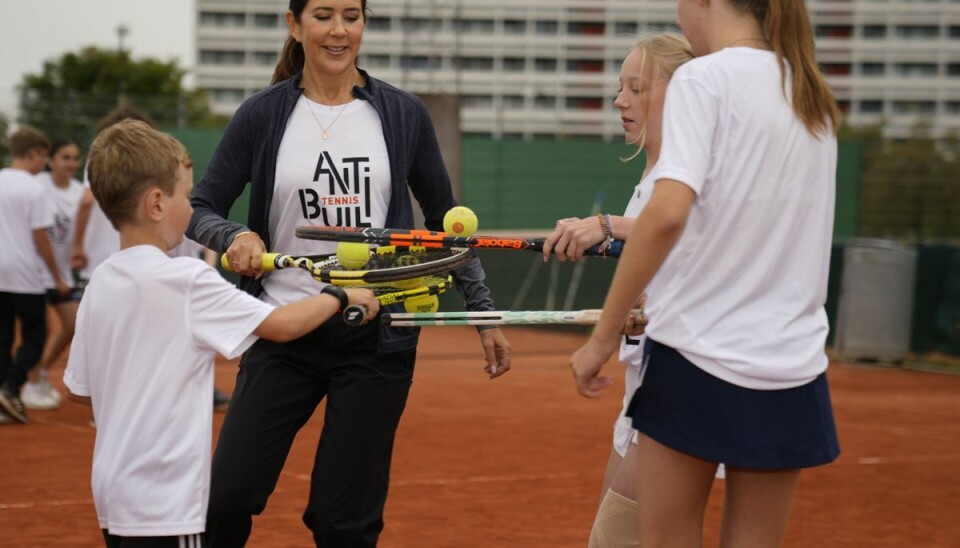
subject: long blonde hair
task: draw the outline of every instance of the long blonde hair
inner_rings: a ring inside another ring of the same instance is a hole
[[[633,48],[641,53],[639,77],[640,81],[649,71],[652,75],[651,82],[655,80],[658,73],[653,71],[660,71],[668,80],[679,67],[694,57],[690,44],[682,34],[676,33],[663,33],[646,37],[642,37]],[[622,161],[629,161],[637,157],[644,148],[647,131],[646,120],[646,115],[649,110],[648,97],[644,97],[643,102],[643,108],[645,116],[645,122],[637,137],[631,144],[636,145],[637,149],[630,157],[622,159]]]
[[[839,124],[840,114],[832,91],[816,64],[813,32],[804,0],[729,0],[733,6],[754,16],[761,24],[780,65],[782,84],[786,92],[786,59],[792,69],[791,87],[793,111],[809,132],[814,135],[828,132],[835,133]]]

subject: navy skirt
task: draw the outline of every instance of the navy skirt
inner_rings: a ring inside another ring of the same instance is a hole
[[[826,377],[823,373],[808,384],[785,390],[753,390],[728,383],[703,371],[672,348],[648,339],[646,346],[646,364],[641,385],[633,396],[626,413],[632,420],[635,429],[652,439],[677,451],[709,461],[736,467],[763,469],[791,469],[818,466],[835,460],[840,452]]]

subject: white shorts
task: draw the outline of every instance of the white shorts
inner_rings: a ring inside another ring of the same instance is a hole
[[[621,457],[625,456],[630,443],[636,443],[637,437],[630,418],[625,416],[627,408],[634,394],[641,384],[643,369],[642,365],[643,347],[642,343],[631,348],[624,344],[621,349],[620,359],[622,360],[625,372],[625,390],[622,408],[619,415],[614,424],[613,447]]]

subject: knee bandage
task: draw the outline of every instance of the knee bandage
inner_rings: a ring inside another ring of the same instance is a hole
[[[629,548],[639,547],[637,509],[637,503],[615,492],[609,488],[601,503],[590,535],[589,548]]]

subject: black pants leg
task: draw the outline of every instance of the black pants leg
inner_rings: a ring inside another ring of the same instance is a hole
[[[44,295],[21,294],[0,292],[0,366],[0,381],[13,395],[19,395],[20,388],[26,382],[28,372],[40,361],[46,337],[46,301]],[[15,322],[18,317],[21,325],[21,343],[16,353],[16,357],[11,359]]]
[[[412,379],[414,351],[405,352],[403,371],[378,373],[377,325],[349,329],[336,319],[309,335],[285,345],[260,340],[242,359],[236,388],[222,427],[213,462],[207,529],[207,545],[215,547],[244,546],[251,531],[251,516],[262,512],[279,476],[296,433],[314,412],[316,406],[329,392],[330,399],[311,489],[311,501],[304,517],[319,546],[351,547],[356,546],[375,546],[381,527],[393,436]],[[358,428],[367,428],[362,417],[352,428],[348,419],[358,412],[384,419],[367,432]],[[345,441],[349,430],[351,439],[368,440],[358,448]],[[376,482],[365,481],[370,474],[380,477]],[[396,360],[389,356],[383,359],[386,365]],[[379,469],[366,468],[372,461]],[[354,454],[353,460],[340,453]]]
[[[155,537],[124,537],[110,534],[106,529],[102,530],[106,548],[202,548],[206,545],[203,541],[203,534],[197,534],[173,536]]]
[[[332,371],[325,414],[325,420],[315,460],[311,483],[310,502],[303,517],[304,522],[313,532],[317,547],[344,548],[374,548],[383,527],[383,513],[387,495],[390,467],[395,434],[410,389],[416,350],[369,356],[352,360],[342,357],[341,366]]]

